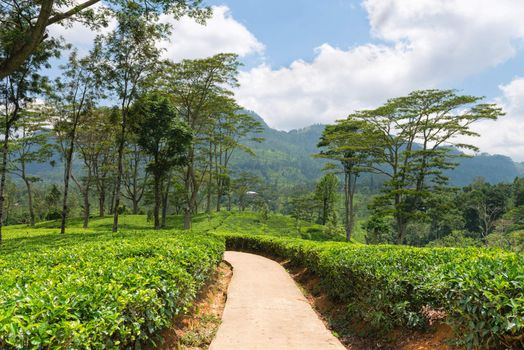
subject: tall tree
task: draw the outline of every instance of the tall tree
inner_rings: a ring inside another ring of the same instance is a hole
[[[217,100],[219,106],[213,119],[213,127],[210,132],[210,165],[208,189],[211,189],[211,181],[214,177],[215,182],[216,196],[216,210],[220,212],[221,206],[222,198],[229,188],[231,180],[229,165],[231,158],[236,151],[239,150],[251,155],[255,155],[253,151],[246,143],[251,142],[262,142],[261,138],[256,136],[261,130],[261,124],[250,115],[243,112],[234,100],[228,97],[222,97]],[[209,190],[208,195],[208,209],[210,206],[210,201]]]
[[[29,1],[5,0],[0,2],[0,41],[1,45],[0,58],[0,79],[4,78],[20,68],[30,57],[33,53],[54,39],[49,37],[48,27],[54,24],[70,24],[75,21],[79,21],[93,29],[107,25],[110,16],[127,7],[132,7],[144,13],[154,14],[165,13],[170,14],[177,18],[187,15],[201,22],[210,15],[211,11],[209,7],[201,7],[201,0],[158,0],[138,1],[116,0],[86,0],[82,1],[68,0],[51,0]],[[93,6],[100,2],[104,6]]]
[[[0,102],[2,110],[1,131],[3,135],[2,146],[2,160],[0,170],[0,244],[2,240],[3,194],[4,187],[6,179],[7,167],[10,143],[10,137],[16,128],[16,124],[21,117],[21,113],[24,107],[31,102],[35,95],[41,94],[45,88],[47,79],[38,73],[41,68],[46,67],[50,58],[58,55],[58,45],[54,42],[50,42],[49,45],[44,46],[32,55],[31,59],[10,74],[4,77],[0,82]],[[4,43],[0,42],[0,49],[4,47]]]
[[[124,170],[123,166],[128,126],[129,111],[132,104],[141,93],[148,75],[153,72],[158,62],[160,52],[156,45],[155,41],[165,36],[167,28],[157,23],[155,18],[151,19],[144,17],[141,9],[132,7],[117,14],[117,27],[114,31],[104,38],[105,44],[105,51],[109,69],[110,86],[120,103],[120,128],[117,140],[117,165],[114,189],[114,217],[112,231],[116,232],[118,228],[119,210],[121,194],[121,187]]]
[[[10,152],[9,172],[19,177],[24,183],[26,187],[28,200],[28,208],[31,226],[35,226],[35,217],[32,184],[40,180],[39,177],[29,173],[27,167],[31,164],[45,162],[50,159],[53,153],[53,148],[49,141],[50,134],[47,123],[47,114],[43,111],[36,110],[36,108],[30,108],[31,110],[27,109],[22,112],[20,118],[16,124],[18,131],[13,141],[13,146]]]
[[[63,75],[56,82],[52,99],[57,115],[53,117],[54,128],[57,136],[58,143],[64,162],[64,182],[61,227],[61,233],[65,233],[68,210],[68,202],[69,188],[72,168],[78,134],[78,129],[84,118],[92,112],[96,101],[101,95],[101,72],[98,66],[100,50],[98,45],[89,55],[83,58],[79,58],[75,50],[71,55],[67,64],[64,68]]]
[[[458,94],[453,90],[425,90],[412,92],[408,96],[392,99],[378,109],[366,111],[356,114],[356,120],[363,121],[375,129],[381,136],[378,143],[382,148],[381,152],[376,152],[370,167],[372,171],[385,175],[387,179],[383,195],[377,198],[375,210],[391,212],[395,218],[396,240],[399,244],[405,242],[405,236],[408,224],[425,213],[425,205],[435,191],[445,190],[447,179],[443,174],[444,170],[454,168],[456,164],[453,159],[464,154],[457,154],[456,150],[478,150],[475,146],[460,141],[465,137],[479,136],[470,129],[473,122],[485,119],[494,120],[504,114],[497,105],[480,103],[482,98]]]
[[[107,162],[114,157],[109,156],[114,152],[114,142],[116,138],[116,129],[111,119],[111,111],[106,108],[89,109],[83,118],[81,125],[78,129],[75,145],[76,152],[83,163],[83,172],[81,176],[77,178],[71,172],[71,176],[83,197],[84,228],[88,227],[91,206],[90,201],[93,186],[97,186],[97,190],[105,190],[102,176],[110,170],[112,165]],[[105,203],[100,198],[105,198],[105,194],[101,195],[99,191],[99,205],[103,208]]]
[[[317,184],[315,192],[315,199],[320,202],[320,217],[322,225],[326,225],[329,219],[336,211],[337,194],[339,185],[339,181],[336,175],[332,173],[328,173],[321,178]]]
[[[135,135],[130,135],[126,151],[124,155],[124,165],[123,182],[124,190],[122,195],[132,203],[132,213],[136,215],[139,213],[139,204],[142,200],[147,182],[147,175],[145,169],[148,162],[148,158],[140,148],[135,139]]]
[[[213,126],[213,118],[217,115],[212,107],[215,103],[218,97],[225,97],[233,95],[231,89],[237,85],[237,76],[239,64],[236,54],[219,54],[209,58],[193,60],[184,60],[180,63],[170,64],[164,69],[163,84],[172,95],[177,111],[194,133],[195,139],[187,154],[188,163],[182,175],[182,179],[186,188],[187,199],[184,211],[185,221],[185,228],[189,229],[191,225],[191,216],[198,210],[198,196],[201,186],[205,182],[207,172],[212,171],[209,159],[209,136]]]
[[[154,92],[141,97],[135,104],[132,111],[132,129],[136,136],[137,142],[144,151],[151,156],[151,160],[147,166],[147,170],[151,173],[153,178],[154,206],[154,225],[155,229],[161,229],[160,215],[160,209],[162,205],[162,183],[166,180],[170,180],[169,175],[171,169],[175,166],[182,165],[186,160],[186,153],[192,139],[192,135],[187,127],[177,115],[176,111],[173,107],[172,102],[165,96],[158,92]],[[165,187],[164,191],[168,191]]]
[[[377,152],[377,147],[379,144],[377,131],[364,121],[358,120],[361,116],[361,113],[356,113],[343,120],[338,121],[333,125],[328,125],[325,129],[322,135],[318,146],[322,151],[316,156],[337,161],[339,165],[329,163],[328,168],[334,168],[341,167],[341,171],[344,177],[344,219],[346,235],[346,239],[350,241],[354,225],[355,216],[354,209],[354,197],[356,189],[357,180],[361,173],[369,170],[371,165],[373,155]]]

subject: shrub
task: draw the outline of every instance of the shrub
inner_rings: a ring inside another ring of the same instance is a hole
[[[394,327],[423,327],[428,323],[424,309],[445,310],[449,316],[447,320],[456,331],[458,343],[474,349],[499,349],[504,347],[520,349],[524,346],[524,257],[503,251],[472,248],[416,248],[403,246],[381,245],[368,246],[335,242],[314,242],[291,238],[230,234],[225,234],[228,249],[255,251],[290,259],[293,263],[306,267],[320,278],[323,289],[332,297],[347,304],[347,317],[357,318],[365,323],[370,331],[386,331]]]
[[[139,231],[141,232],[113,235],[69,235],[60,240],[53,235],[34,238],[39,243],[27,244],[24,248],[13,243],[14,249],[9,249],[9,243],[0,249],[0,334],[0,349],[47,349],[56,348],[79,349],[132,348],[144,342],[152,340],[156,332],[168,325],[174,317],[184,312],[190,305],[198,291],[222,257],[224,246],[223,240],[217,237],[199,234],[178,234],[167,231]],[[53,246],[45,241],[55,239]]]

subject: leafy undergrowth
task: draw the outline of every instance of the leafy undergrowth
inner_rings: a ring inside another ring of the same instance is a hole
[[[159,331],[169,325],[173,318],[185,312],[191,305],[197,293],[221,260],[224,249],[224,239],[197,231],[183,233],[172,230],[155,231],[139,228],[140,223],[146,221],[143,217],[132,218],[133,225],[117,234],[109,233],[104,225],[110,219],[100,219],[100,230],[94,222],[90,230],[70,229],[74,234],[61,235],[54,233],[54,223],[45,223],[34,229],[12,227],[5,232],[7,238],[0,250],[0,348],[5,349],[66,349],[136,348],[140,344],[154,340]],[[207,221],[203,218],[201,232],[216,226],[218,221]]]
[[[157,346],[146,349],[169,350],[201,350],[208,349],[221,323],[221,318],[227,297],[227,289],[232,276],[232,267],[223,261],[218,267],[212,277],[198,295],[197,299],[189,312],[185,315],[177,320],[168,328],[162,334],[163,342]]]
[[[524,256],[497,250],[440,248],[415,248],[400,246],[368,246],[335,242],[315,242],[292,238],[274,237],[262,235],[229,234],[219,230],[225,236],[228,249],[253,251],[289,259],[293,264],[307,268],[320,278],[321,287],[330,297],[347,305],[347,318],[362,323],[370,334],[385,333],[397,327],[422,328],[428,325],[430,314],[443,312],[447,314],[446,320],[454,330],[456,344],[475,349],[500,349],[505,348],[522,349],[524,345]]]
[[[295,219],[289,216],[274,213],[263,219],[260,214],[255,212],[246,211],[244,212],[236,212],[228,215],[224,213],[221,214],[225,216],[223,221],[220,225],[220,231],[227,232],[231,232],[247,234],[256,234],[274,236],[294,237],[318,241],[323,241],[328,240],[337,241],[344,240],[344,236],[334,236],[326,233],[325,229],[322,225],[301,221],[298,228]]]

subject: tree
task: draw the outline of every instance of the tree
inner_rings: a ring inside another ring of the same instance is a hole
[[[117,28],[107,36],[97,40],[104,41],[106,64],[109,87],[119,101],[120,115],[120,125],[117,140],[117,150],[116,173],[114,189],[114,215],[112,231],[116,232],[118,228],[119,209],[121,194],[121,187],[124,170],[123,165],[128,129],[128,120],[130,108],[135,99],[143,92],[148,75],[154,71],[158,63],[160,52],[154,41],[165,37],[168,28],[156,22],[155,18],[151,19],[143,16],[140,8],[131,7],[117,14]]]
[[[84,228],[88,227],[90,212],[90,202],[91,190],[93,186],[97,186],[99,194],[99,204],[103,215],[105,196],[105,192],[102,195],[100,190],[105,191],[105,187],[104,178],[109,170],[112,168],[108,161],[113,158],[115,136],[116,132],[111,113],[107,108],[89,109],[83,118],[81,126],[78,130],[75,145],[76,152],[82,161],[84,171],[81,178],[77,179],[72,172],[71,177],[76,184],[83,198]]]
[[[211,9],[207,7],[200,7],[201,0],[150,0],[146,1],[108,0],[103,1],[95,0],[74,1],[70,0],[51,0],[27,1],[5,0],[0,3],[0,22],[2,26],[0,33],[1,50],[0,55],[0,80],[6,77],[20,68],[30,57],[33,53],[54,39],[49,37],[47,29],[54,24],[69,24],[80,21],[93,29],[107,25],[108,17],[128,7],[144,16],[153,16],[162,13],[171,14],[176,20],[185,14],[201,23],[211,15]],[[93,6],[101,1],[104,6]]]
[[[50,58],[57,56],[57,47],[56,43],[52,42],[39,50],[24,64],[10,74],[4,77],[0,82],[0,103],[2,107],[1,119],[1,132],[3,133],[2,148],[2,160],[0,170],[0,244],[2,241],[2,228],[3,206],[4,202],[3,193],[6,177],[10,143],[10,137],[16,128],[16,124],[22,115],[22,111],[32,100],[37,95],[45,91],[47,79],[38,73],[41,68],[47,67],[47,63]],[[0,41],[0,48],[4,45]]]
[[[28,199],[28,208],[30,219],[30,226],[35,226],[35,219],[32,184],[40,180],[40,177],[29,174],[27,168],[28,164],[46,162],[53,154],[52,145],[48,143],[50,135],[47,125],[47,115],[41,111],[29,110],[22,111],[19,119],[16,124],[18,131],[13,142],[13,146],[10,152],[9,172],[19,177],[23,181],[26,186]]]
[[[461,196],[459,196],[459,200],[462,204],[460,206],[464,216],[466,230],[472,233],[477,233],[483,241],[494,229],[496,222],[501,218],[506,211],[511,190],[509,186],[503,184],[495,185],[491,185],[480,179],[469,186],[465,187]]]
[[[64,181],[63,200],[61,224],[61,233],[65,233],[68,210],[68,203],[69,187],[78,129],[84,118],[91,113],[95,106],[95,101],[102,96],[100,92],[101,80],[101,72],[98,66],[100,50],[98,45],[89,55],[83,58],[79,58],[76,50],[72,53],[67,64],[64,68],[62,79],[57,79],[54,89],[55,93],[51,96],[57,115],[53,117],[54,128],[57,138],[60,151],[64,160]]]
[[[373,110],[363,111],[355,114],[356,120],[364,122],[379,135],[377,142],[381,150],[373,153],[372,159],[369,163],[369,171],[381,174],[387,177],[383,194],[377,198],[374,207],[383,214],[392,214],[395,220],[396,242],[400,244],[404,242],[407,228],[410,222],[426,215],[428,202],[433,194],[446,189],[447,179],[443,174],[444,170],[453,169],[456,165],[452,159],[465,155],[456,150],[478,150],[475,146],[459,141],[465,137],[479,136],[469,128],[476,121],[486,119],[494,120],[504,114],[497,105],[479,103],[482,98],[465,95],[459,95],[453,90],[425,90],[412,92],[408,96],[391,99],[383,106]]]
[[[167,97],[158,92],[153,92],[141,97],[133,106],[132,115],[133,120],[132,125],[132,129],[136,136],[137,144],[152,158],[147,167],[147,171],[151,173],[153,177],[154,197],[154,224],[156,230],[161,227],[159,215],[162,199],[162,182],[169,179],[168,175],[174,166],[182,165],[186,160],[185,156],[192,139],[192,135],[185,124],[178,118],[175,110]]]
[[[214,178],[215,182],[216,196],[216,210],[220,212],[221,206],[222,198],[229,188],[231,183],[229,164],[232,156],[236,150],[240,150],[250,155],[254,155],[252,149],[244,144],[244,142],[260,142],[263,140],[258,137],[248,137],[248,135],[255,135],[261,131],[261,124],[250,115],[244,113],[234,100],[228,97],[217,98],[218,107],[213,120],[213,127],[209,135],[209,141],[210,145],[209,154],[210,160],[208,165],[212,168],[209,172],[208,191],[208,211],[210,207],[212,179]]]
[[[320,220],[322,225],[326,225],[330,217],[333,216],[336,211],[336,207],[337,195],[339,185],[339,181],[336,175],[331,173],[328,173],[321,178],[317,184],[315,192],[315,199],[320,202]]]
[[[247,205],[246,200],[249,191],[255,192],[257,188],[261,183],[261,179],[254,175],[247,172],[242,172],[232,179],[232,188],[234,193],[236,194],[238,207],[240,211],[244,211]]]
[[[205,181],[207,172],[211,171],[209,160],[209,147],[210,141],[209,136],[214,124],[214,119],[216,115],[216,102],[218,97],[227,97],[233,94],[230,89],[237,85],[236,75],[237,76],[239,64],[236,54],[219,54],[209,58],[193,60],[184,60],[180,63],[170,63],[163,68],[162,81],[160,82],[171,95],[178,113],[192,130],[195,137],[194,141],[188,150],[187,157],[188,162],[182,174],[182,180],[186,188],[186,208],[184,208],[185,228],[189,229],[191,225],[191,215],[198,211],[198,194],[202,185]]]
[[[111,186],[115,169],[114,163],[115,161],[115,147],[118,129],[118,113],[114,109],[106,108],[97,108],[90,114],[90,118],[86,119],[81,131],[81,135],[77,141],[78,144],[85,142],[85,148],[89,156],[92,160],[92,179],[96,188],[98,197],[99,213],[100,218],[105,216],[106,199]],[[89,142],[91,138],[97,142]]]
[[[131,201],[132,205],[132,213],[136,215],[139,211],[139,205],[144,195],[147,179],[145,168],[149,159],[140,148],[140,147],[134,139],[134,135],[130,135],[126,151],[124,155],[124,168],[123,179],[124,191],[122,194],[125,198]]]
[[[323,132],[318,146],[321,150],[317,157],[325,158],[338,161],[342,169],[341,171],[344,175],[344,219],[346,235],[346,240],[349,241],[353,230],[355,217],[354,208],[354,198],[357,179],[362,172],[369,171],[372,165],[372,158],[380,144],[378,140],[378,132],[365,121],[361,120],[361,113],[356,113],[343,120],[338,121],[333,125],[328,125]],[[327,168],[332,168],[338,166],[330,164]]]

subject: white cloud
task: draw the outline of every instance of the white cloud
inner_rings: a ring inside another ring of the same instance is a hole
[[[214,6],[212,17],[208,20],[205,26],[197,23],[188,17],[184,17],[177,21],[168,15],[162,15],[160,20],[164,23],[170,23],[173,27],[172,33],[167,41],[160,43],[159,46],[165,49],[164,57],[175,60],[201,58],[224,52],[237,54],[242,57],[252,54],[262,54],[265,47],[244,25],[234,19],[229,8],[225,6]],[[53,25],[50,29],[51,36],[62,36],[67,42],[72,44],[79,49],[82,54],[86,53],[92,46],[93,41],[98,33],[80,23],[76,22],[69,26]],[[102,33],[107,33],[116,27],[116,23],[113,19],[108,27],[101,30]]]
[[[313,62],[295,61],[289,67],[274,69],[264,64],[241,74],[237,97],[242,105],[259,113],[272,126],[283,129],[305,126],[315,122],[330,122],[356,109],[371,107],[384,102],[388,98],[407,93],[411,90],[432,87],[447,87],[454,82],[506,61],[516,54],[516,42],[524,39],[524,23],[521,18],[524,8],[522,0],[444,0],[364,0],[363,5],[368,14],[372,35],[384,43],[362,45],[346,49],[336,48],[326,43],[317,49]]]
[[[61,24],[54,24],[49,27],[49,34],[54,37],[62,37],[65,41],[65,42],[73,45],[73,47],[77,48],[82,55],[87,54],[90,49],[92,48],[95,37],[100,34],[107,34],[115,28],[116,24],[116,20],[110,20],[107,27],[103,27],[96,31],[92,29],[80,22],[76,22],[69,23],[67,21]],[[96,10],[104,7],[103,3],[97,3],[91,7]],[[79,3],[76,0],[74,3]]]
[[[501,97],[497,98],[494,102],[498,103],[503,108],[506,115],[495,121],[485,121],[476,123],[472,128],[482,136],[463,140],[477,145],[483,152],[488,152],[494,154],[503,154],[509,156],[517,161],[524,161],[524,77],[517,77],[509,83],[499,87],[502,93]]]
[[[258,41],[256,37],[242,24],[234,19],[228,6],[215,6],[213,9],[213,15],[207,22],[205,26],[198,24],[188,17],[184,17],[178,21],[175,21],[166,16],[162,16],[162,21],[173,24],[173,33],[169,42],[162,43],[162,47],[166,48],[165,56],[174,60],[202,58],[225,52],[230,53],[235,53],[242,57],[252,54],[261,54],[264,50],[264,45]]]

